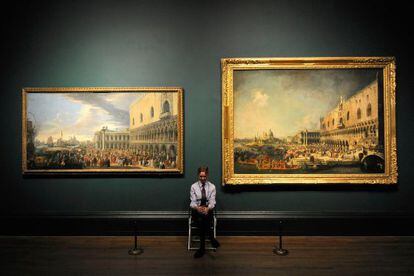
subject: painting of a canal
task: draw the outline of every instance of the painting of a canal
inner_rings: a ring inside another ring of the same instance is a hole
[[[22,170],[24,174],[108,174],[183,174],[183,89],[174,87],[146,88],[80,88],[26,88],[22,90],[23,106]]]
[[[388,184],[396,183],[397,174],[395,130],[395,81],[394,60],[390,58],[322,58],[318,59],[223,59],[223,183],[228,184],[266,184],[281,183],[291,184],[358,183]]]

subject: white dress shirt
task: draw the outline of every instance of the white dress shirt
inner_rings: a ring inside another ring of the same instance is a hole
[[[192,184],[190,192],[190,201],[191,199],[190,206],[192,208],[194,208],[200,205],[202,197],[202,182],[198,181],[193,184]],[[215,207],[216,203],[216,190],[215,185],[208,181],[206,181],[205,186],[207,205],[209,209],[213,209]]]

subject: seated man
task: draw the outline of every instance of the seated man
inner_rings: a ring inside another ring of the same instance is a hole
[[[192,213],[193,221],[199,225],[200,231],[200,248],[196,252],[194,256],[195,258],[199,258],[203,256],[205,252],[205,236],[206,232],[209,234],[211,241],[212,246],[216,248],[220,246],[219,242],[214,238],[214,234],[211,228],[212,223],[213,219],[213,210],[215,206],[216,202],[216,190],[215,186],[211,182],[207,181],[208,171],[208,167],[200,167],[198,170],[198,175],[199,179],[196,183],[192,184],[190,192],[190,199],[191,201],[190,206],[192,209]]]

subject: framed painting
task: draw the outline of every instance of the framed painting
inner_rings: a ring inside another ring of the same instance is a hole
[[[222,160],[223,164],[222,179],[224,185],[255,184],[397,184],[396,101],[395,60],[391,57],[328,57],[325,58],[222,58]]]
[[[183,88],[167,87],[144,88],[140,87],[90,88],[75,87],[77,88],[23,88],[22,93],[23,104],[22,113],[22,168],[23,174],[38,174],[42,175],[55,174],[147,174],[157,175],[162,174],[183,174]]]

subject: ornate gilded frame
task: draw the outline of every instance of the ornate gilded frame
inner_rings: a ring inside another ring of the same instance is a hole
[[[261,184],[366,184],[397,184],[397,152],[396,129],[396,67],[394,57],[312,57],[308,58],[225,58],[221,59],[222,80],[222,185]],[[356,69],[358,68],[376,68],[382,70],[383,74],[384,134],[384,152],[385,166],[384,173],[354,174],[241,174],[235,173],[234,148],[234,109],[233,74],[235,70],[265,70],[298,69],[302,70],[313,69]]]
[[[41,88],[22,88],[22,171],[23,175],[41,175],[45,176],[74,175],[114,175],[118,176],[127,175],[146,175],[153,176],[182,175],[184,172],[184,163],[183,156],[184,144],[183,137],[184,128],[183,119],[184,115],[183,100],[183,96],[184,90],[179,87],[53,87]],[[28,118],[27,109],[28,99],[27,101],[28,94],[41,93],[47,94],[60,93],[135,93],[177,93],[177,111],[176,122],[177,128],[176,147],[176,164],[174,168],[152,169],[143,169],[103,168],[62,169],[34,169],[28,168],[27,149]]]

